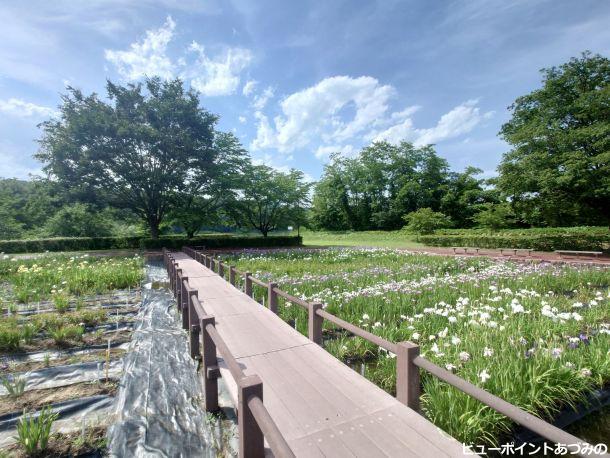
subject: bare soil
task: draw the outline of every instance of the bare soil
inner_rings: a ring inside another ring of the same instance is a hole
[[[0,415],[26,410],[29,411],[38,410],[47,405],[68,400],[103,394],[114,396],[116,392],[118,384],[116,381],[105,381],[101,382],[86,382],[73,384],[67,386],[25,391],[20,397],[0,396]]]
[[[43,361],[27,361],[16,363],[10,363],[7,369],[0,368],[0,374],[7,374],[15,372],[23,372],[39,370],[44,368],[64,365],[77,364],[95,361],[105,361],[106,357],[106,349],[101,350],[94,350],[88,353],[83,354],[69,355],[62,357],[49,360],[48,365]],[[116,360],[122,357],[127,352],[123,349],[113,348],[110,351],[110,360]]]

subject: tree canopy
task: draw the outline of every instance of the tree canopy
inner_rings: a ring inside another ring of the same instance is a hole
[[[578,58],[574,58],[560,66],[542,70],[543,86],[517,99],[510,108],[513,117],[501,128],[501,136],[512,146],[512,150],[505,155],[499,168],[498,190],[511,200],[518,219],[530,225],[548,225],[553,226],[583,224],[607,224],[610,220],[610,59],[585,52]]]
[[[100,100],[96,94],[86,96],[73,87],[62,97],[61,116],[59,120],[50,120],[42,124],[43,136],[37,158],[43,162],[45,171],[65,187],[74,189],[86,199],[105,200],[114,206],[128,208],[138,215],[148,226],[152,237],[158,237],[160,225],[171,207],[176,195],[189,186],[197,187],[218,174],[219,152],[214,146],[216,116],[199,107],[199,98],[194,91],[185,91],[180,80],[166,82],[153,78],[142,84],[122,86],[107,82],[109,103]]]

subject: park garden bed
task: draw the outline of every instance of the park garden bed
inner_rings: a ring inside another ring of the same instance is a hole
[[[265,281],[274,280],[283,291],[309,301],[321,301],[329,312],[393,342],[410,340],[420,345],[422,354],[436,364],[512,403],[549,421],[553,421],[559,413],[585,402],[593,391],[607,388],[610,380],[610,270],[605,267],[521,263],[478,257],[448,257],[383,249],[349,249],[252,251],[239,255],[226,256],[237,268]],[[507,418],[422,371],[422,410],[435,424],[467,444],[496,444],[515,433],[514,425]],[[337,331],[325,321],[325,349],[362,371],[365,376],[392,394],[395,390],[395,356],[362,339]],[[280,298],[280,315],[303,333],[307,334],[307,315],[303,309]],[[261,300],[267,291],[255,285],[254,295]]]
[[[25,260],[8,257],[0,261],[0,282],[2,286],[2,303],[0,321],[0,404],[0,446],[11,456],[39,455],[50,456],[72,456],[85,453],[101,453],[105,447],[105,427],[122,369],[121,359],[130,340],[141,295],[139,288],[143,275],[143,259],[137,256],[128,258],[76,256],[71,257],[47,255]],[[36,426],[43,424],[49,427],[49,444],[28,451],[23,442],[25,437],[31,437]],[[12,443],[11,437],[24,436],[16,443]],[[56,423],[62,432],[54,432]]]

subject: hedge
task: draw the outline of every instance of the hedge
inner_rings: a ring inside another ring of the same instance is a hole
[[[286,236],[254,237],[250,236],[236,237],[224,235],[215,236],[195,237],[191,239],[184,237],[164,237],[157,239],[138,237],[93,237],[71,238],[56,238],[32,240],[14,240],[0,241],[0,253],[37,253],[42,252],[106,250],[117,249],[159,249],[163,247],[177,249],[185,245],[198,246],[203,246],[207,248],[246,248],[292,246],[302,246],[302,238],[295,236]]]
[[[499,248],[518,248],[533,249],[539,251],[568,250],[595,251],[610,252],[610,233],[606,232],[605,234],[587,233],[565,233],[561,234],[553,233],[538,233],[526,235],[504,233],[494,234],[487,233],[457,234],[444,234],[424,235],[417,237],[417,241],[425,245],[445,247],[474,247],[494,249]]]

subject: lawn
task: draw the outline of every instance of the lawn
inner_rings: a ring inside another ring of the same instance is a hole
[[[303,238],[303,244],[307,246],[355,246],[376,247],[399,248],[409,248],[422,247],[423,245],[416,242],[414,235],[401,230],[389,231],[340,231],[336,232],[322,231],[311,231],[308,230],[300,232]]]
[[[249,270],[259,279],[276,281],[283,290],[310,301],[321,301],[329,312],[394,342],[409,340],[420,344],[422,353],[426,358],[520,407],[546,419],[552,419],[561,409],[578,404],[593,390],[610,382],[610,270],[605,268],[526,264],[472,257],[447,257],[385,249],[349,249],[324,249],[278,250],[268,253],[249,251],[229,260],[241,270]],[[429,375],[423,373],[423,410],[433,422],[455,437],[469,444],[496,443],[509,435],[514,425],[504,417]],[[366,376],[392,394],[395,389],[395,357],[362,340],[334,330],[325,322],[325,348],[335,356],[357,367],[364,363]],[[280,301],[280,315],[306,334],[307,314],[298,306]],[[255,296],[263,298],[265,291],[255,286]]]

